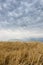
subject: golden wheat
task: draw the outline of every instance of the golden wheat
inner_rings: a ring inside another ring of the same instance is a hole
[[[0,42],[0,65],[43,65],[43,43],[41,42]]]

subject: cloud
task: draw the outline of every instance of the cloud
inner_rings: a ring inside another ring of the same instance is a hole
[[[1,29],[5,29],[6,31],[8,31],[8,30],[23,29],[23,30],[28,30],[28,31],[31,30],[31,32],[33,32],[32,35],[34,32],[33,31],[35,30],[38,31],[41,30],[43,32],[43,0],[0,0],[0,31]],[[8,32],[6,32],[5,37],[7,39],[6,36],[8,36],[10,34],[10,31],[8,35]],[[33,36],[35,35],[40,37],[40,36],[43,36],[43,34],[40,33],[41,35],[38,34],[37,35],[35,34]],[[15,35],[13,33],[11,33],[13,38],[13,35]],[[26,34],[24,32],[21,34],[22,37],[22,34]],[[29,33],[31,35],[31,33]],[[22,31],[20,30],[20,31]],[[2,34],[4,34],[2,33]],[[33,31],[32,30],[33,30]],[[20,33],[21,33],[21,32]],[[39,32],[38,33],[39,33]],[[16,33],[15,34],[16,34]],[[27,34],[28,34],[28,33]],[[18,34],[19,35],[19,34]],[[1,36],[1,35],[0,35]],[[15,37],[15,36],[14,37]],[[22,38],[23,38],[23,37]]]
[[[42,23],[43,23],[43,6],[42,6],[43,3],[42,0],[40,1],[40,0],[28,0],[26,1],[26,0],[24,0],[22,1],[22,0],[6,0],[6,1],[5,0],[4,1],[3,0],[0,1],[0,15],[1,17],[0,17],[0,23],[2,21],[4,22],[7,21],[9,23],[10,22],[10,24],[9,24],[9,29],[12,26],[14,28],[16,23],[16,27],[18,28],[19,27],[21,26],[22,27],[22,26],[24,27],[23,25],[25,25],[26,28],[30,28],[33,27],[33,28],[35,27],[36,28],[36,27],[39,28],[39,26],[40,26],[40,28],[42,28],[43,30]],[[8,24],[5,23],[5,24],[3,23],[1,24],[1,26],[3,25],[3,26],[5,26],[6,29]],[[41,25],[39,25],[39,23],[41,23]],[[22,24],[19,24],[19,22]],[[18,22],[19,19],[19,22]],[[12,24],[12,23],[14,23]],[[42,3],[41,2],[42,2]],[[18,22],[18,23],[17,22]],[[38,24],[37,24],[38,23]]]
[[[18,30],[20,29],[14,30],[6,30],[2,29],[1,31],[0,29],[0,40],[6,41],[10,39],[18,39],[31,38],[33,37],[38,38],[43,37],[43,32],[35,31],[28,30],[30,31],[26,30],[22,30],[24,29]]]

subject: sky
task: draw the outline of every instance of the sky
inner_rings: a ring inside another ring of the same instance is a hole
[[[4,40],[15,39],[20,39],[31,38],[35,37],[36,38],[43,38],[43,0],[0,0],[0,40]]]

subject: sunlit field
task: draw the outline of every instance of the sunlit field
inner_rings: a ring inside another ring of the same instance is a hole
[[[0,42],[0,65],[43,65],[43,42]]]

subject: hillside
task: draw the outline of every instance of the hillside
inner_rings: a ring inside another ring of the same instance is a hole
[[[43,42],[0,42],[0,65],[43,65]]]

